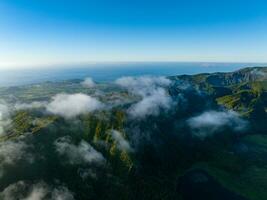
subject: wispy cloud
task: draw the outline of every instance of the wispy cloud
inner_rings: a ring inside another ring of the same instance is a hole
[[[72,192],[67,188],[64,186],[60,186],[53,188],[44,182],[40,182],[33,184],[29,184],[24,181],[19,181],[17,182],[12,184],[5,188],[0,194],[0,199],[5,200],[19,200],[17,199],[26,200],[42,200],[46,199],[55,200],[74,200],[74,196]]]
[[[74,200],[74,196],[73,193],[68,190],[69,189],[63,186],[56,188],[52,191],[52,199],[55,200]]]
[[[14,106],[15,109],[18,110],[23,110],[36,109],[40,108],[45,107],[47,106],[48,102],[44,101],[33,101],[35,102],[27,103],[16,103]]]
[[[82,83],[81,81],[81,83],[84,87],[91,88],[95,86],[95,83],[92,78],[88,77],[86,78],[85,79]]]
[[[159,87],[169,86],[171,83],[172,82],[168,79],[164,77],[143,76],[142,76],[140,77],[123,77],[116,80],[115,83],[123,87],[128,88],[134,90],[134,93],[137,93],[141,95],[146,95],[148,92],[149,94],[149,89]]]
[[[131,106],[129,110],[130,115],[136,118],[143,118],[150,115],[155,116],[159,114],[160,113],[160,109],[168,109],[171,107],[172,101],[170,97],[163,88],[158,88],[152,91],[150,95],[143,97],[143,99],[137,103]]]
[[[10,110],[6,103],[4,101],[0,101],[0,136],[4,135],[5,134],[5,130],[8,125],[10,125],[11,122],[10,117]]]
[[[66,156],[67,160],[68,163],[73,164],[81,164],[85,163],[89,164],[91,163],[102,164],[106,161],[102,154],[94,149],[90,144],[85,141],[81,141],[78,145],[73,144],[70,137],[63,137],[58,139],[57,139],[54,144],[56,148],[56,150],[59,155]]]
[[[237,112],[231,111],[207,111],[197,116],[191,118],[187,120],[187,122],[190,127],[193,131],[195,135],[196,136],[202,138],[213,135],[215,133],[225,127],[231,128],[235,131],[242,131],[246,129],[247,127],[247,122],[241,118],[240,117]]]
[[[145,118],[146,116],[153,115],[155,116],[159,114],[160,109],[169,109],[173,102],[171,98],[165,88],[171,84],[170,80],[164,77],[157,77],[144,76],[140,77],[123,77],[116,80],[115,83],[128,90],[128,92],[141,97],[141,100],[129,108],[128,112],[132,117],[137,118]]]
[[[133,151],[133,150],[128,141],[124,138],[122,133],[116,130],[112,130],[108,133],[110,133],[113,139],[117,144],[117,148],[124,151],[129,151],[127,152]]]
[[[79,168],[78,171],[79,176],[83,179],[85,180],[85,179],[89,177],[92,178],[97,179],[97,174],[93,169],[89,168]]]
[[[5,167],[12,166],[10,165],[14,165],[19,161],[25,161],[31,163],[34,161],[34,156],[31,152],[31,146],[27,144],[19,138],[17,140],[2,142],[0,144],[0,161],[1,159],[0,166],[0,177],[4,175]]]

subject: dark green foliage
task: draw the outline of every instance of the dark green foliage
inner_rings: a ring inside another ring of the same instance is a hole
[[[23,134],[30,133],[25,138],[37,155],[37,160],[29,165],[22,163],[18,166],[7,169],[9,176],[1,179],[0,190],[4,189],[8,185],[18,180],[36,181],[41,179],[52,185],[56,185],[60,182],[66,184],[70,190],[74,192],[77,200],[111,199],[132,200],[138,199],[143,200],[182,200],[184,196],[179,188],[182,184],[183,178],[195,170],[203,170],[214,178],[225,190],[230,191],[252,200],[267,199],[266,191],[267,187],[267,163],[266,159],[267,151],[267,118],[266,114],[267,102],[267,80],[259,72],[267,72],[266,68],[246,68],[236,72],[177,76],[169,78],[173,81],[168,91],[174,103],[169,111],[162,110],[158,116],[149,116],[144,119],[132,119],[127,114],[127,109],[140,98],[112,84],[100,84],[97,89],[101,90],[106,95],[98,95],[99,99],[104,102],[120,99],[124,99],[126,103],[121,105],[112,106],[112,108],[81,115],[74,119],[65,119],[57,116],[53,116],[43,110],[23,110],[14,112],[11,117],[12,122],[7,129],[8,134],[0,139],[1,141],[12,140]],[[188,125],[187,120],[208,110],[221,110],[225,108],[234,110],[239,113],[249,122],[250,126],[246,131],[241,134],[226,126],[221,128],[214,134],[204,139],[196,137]],[[75,93],[79,92],[97,96],[94,89],[83,88],[77,80],[58,83],[47,83],[36,85],[6,88],[1,88],[0,93],[7,102],[14,103],[14,99],[10,98],[11,94],[23,102],[46,101],[56,94],[61,93]],[[84,163],[75,165],[70,165],[65,158],[56,153],[54,142],[60,137],[70,137],[73,144],[77,145],[82,141],[86,141],[105,157],[105,164],[101,165]],[[113,129],[119,131],[124,139],[129,142],[133,150],[120,149],[118,142],[110,135]],[[80,173],[89,168],[92,175],[81,178]]]

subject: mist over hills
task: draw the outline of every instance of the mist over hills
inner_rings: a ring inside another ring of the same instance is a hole
[[[95,82],[92,78],[71,80],[0,88],[1,101],[0,109],[0,199],[8,200],[23,199],[86,199],[202,199],[248,199],[255,200],[266,198],[267,180],[266,174],[267,130],[267,67],[253,67],[225,73],[207,73],[192,75],[164,76],[150,76],[122,77],[108,83]]]

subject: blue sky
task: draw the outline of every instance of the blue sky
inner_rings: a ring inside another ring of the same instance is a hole
[[[225,62],[267,62],[267,2],[262,0],[151,0],[41,0],[0,0],[0,67],[38,66],[45,65],[96,62],[139,61],[182,61]]]

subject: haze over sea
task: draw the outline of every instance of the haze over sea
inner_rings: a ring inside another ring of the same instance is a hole
[[[187,74],[207,73],[218,72],[230,72],[244,67],[263,66],[267,66],[265,63],[221,63],[179,62],[156,62],[158,63],[147,62],[125,63],[105,63],[82,65],[54,66],[40,68],[10,69],[12,70],[4,69],[0,69],[0,87],[12,86],[16,86],[37,83],[41,83],[47,81],[59,81],[75,79],[83,79],[87,77],[91,77],[98,82],[108,82],[123,76],[140,76],[144,75],[159,76],[165,76]]]

